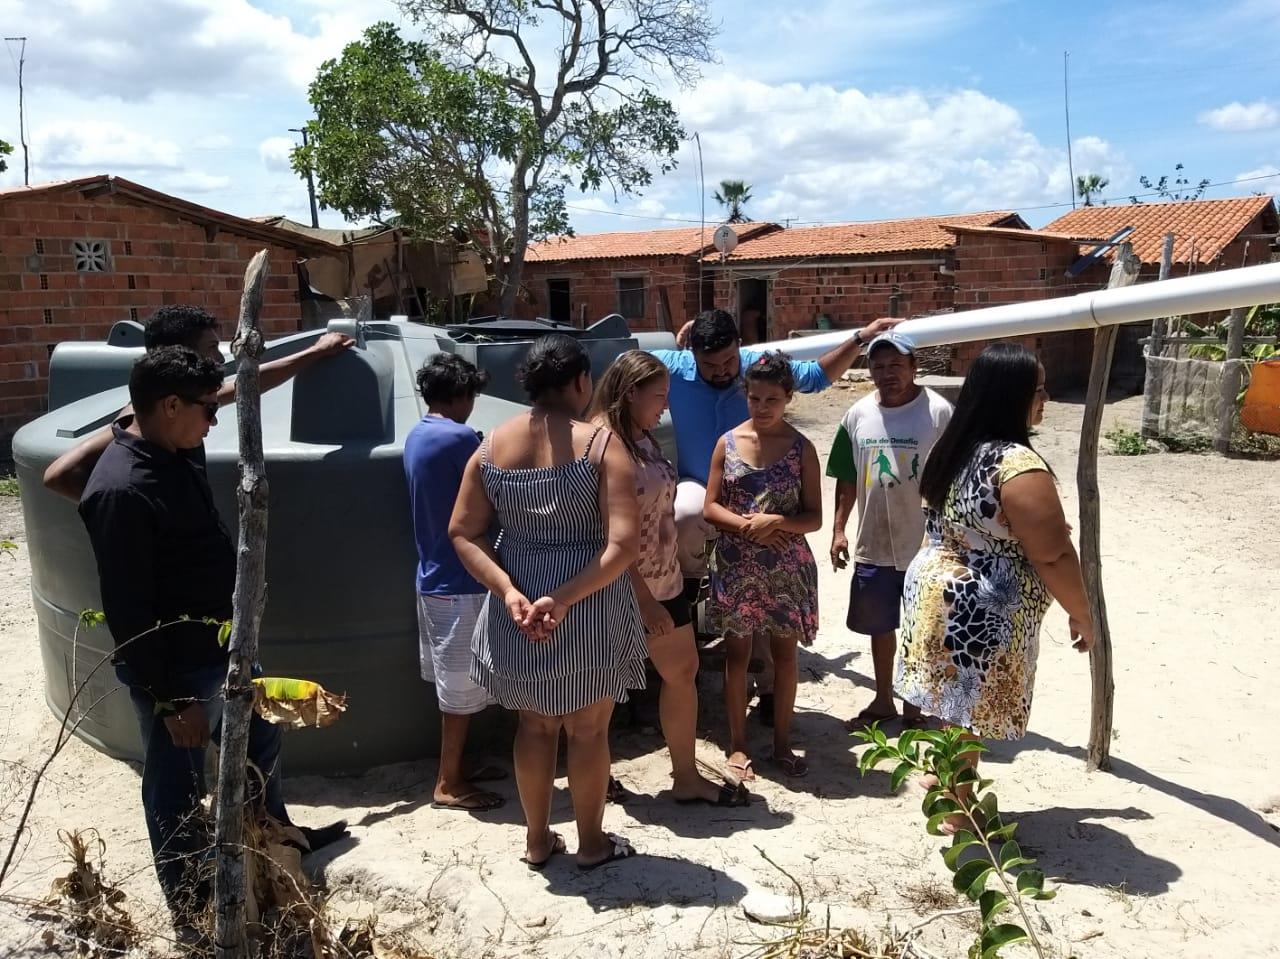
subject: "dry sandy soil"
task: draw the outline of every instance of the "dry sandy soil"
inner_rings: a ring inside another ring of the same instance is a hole
[[[1039,907],[1039,930],[1054,956],[1279,956],[1280,780],[1274,743],[1275,675],[1280,665],[1275,510],[1280,494],[1280,463],[1161,454],[1134,458],[1101,457],[1105,583],[1116,653],[1114,771],[1086,774],[1082,749],[1088,735],[1089,663],[1069,647],[1060,609],[1048,615],[1031,732],[1021,743],[996,745],[987,769],[1022,840],[1058,887],[1059,896]],[[539,875],[520,865],[520,812],[511,781],[499,785],[514,800],[496,814],[481,816],[430,809],[431,761],[380,768],[355,778],[290,778],[285,786],[297,819],[315,824],[340,814],[353,822],[352,838],[313,864],[341,910],[376,912],[384,929],[401,929],[433,956],[745,956],[768,930],[745,920],[740,902],[752,890],[786,890],[786,879],[761,857],[761,849],[802,882],[819,921],[881,929],[889,916],[902,927],[955,904],[936,840],[924,833],[915,789],[892,795],[884,772],[858,777],[855,746],[840,724],[870,700],[867,641],[843,628],[847,578],[822,567],[823,628],[815,648],[804,653],[797,736],[813,772],[804,780],[758,782],[750,809],[680,808],[669,802],[666,751],[651,730],[620,730],[615,739],[615,770],[639,796],[607,811],[606,827],[628,836],[645,856],[584,875],[564,856]],[[158,902],[138,800],[138,772],[75,741],[59,759],[38,800],[13,894],[40,894],[59,868],[58,829],[96,827],[106,842],[108,873],[122,879],[136,911]],[[0,777],[0,832],[8,845],[24,770],[47,750],[55,727],[44,705],[27,559],[21,548],[15,560],[0,558]],[[1062,479],[1069,512],[1076,511],[1074,473],[1081,405],[1053,402],[1037,442]],[[837,419],[855,394],[848,388],[797,401],[796,418],[824,453]],[[702,759],[721,765],[718,677],[703,679]],[[966,916],[932,923],[923,942],[938,955],[964,955],[973,920]],[[0,534],[25,543],[16,501],[0,499]],[[10,912],[0,923],[0,954],[33,937]],[[554,819],[574,847],[572,817],[562,779]],[[1108,420],[1136,423],[1138,407],[1131,399],[1108,408]],[[824,557],[829,540],[814,535],[815,552]],[[753,721],[760,755],[769,740]]]

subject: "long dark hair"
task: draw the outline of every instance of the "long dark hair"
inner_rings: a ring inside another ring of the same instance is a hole
[[[989,346],[978,356],[965,379],[950,422],[928,456],[920,484],[922,497],[934,509],[942,510],[951,486],[979,444],[989,441],[1007,441],[1030,447],[1028,421],[1037,390],[1039,365],[1036,354],[1022,346],[1008,343],[996,343]]]

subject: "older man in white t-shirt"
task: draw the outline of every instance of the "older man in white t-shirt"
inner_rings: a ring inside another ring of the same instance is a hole
[[[897,717],[892,688],[893,669],[905,572],[921,546],[925,527],[919,483],[927,456],[949,421],[953,408],[944,398],[917,383],[915,346],[907,335],[891,331],[876,336],[868,345],[868,366],[876,391],[853,404],[841,422],[828,460],[827,474],[837,479],[831,557],[836,570],[846,567],[850,550],[845,528],[855,505],[859,514],[847,625],[852,631],[870,635],[876,692],[874,700],[846,725],[853,729]],[[921,725],[919,708],[903,703],[904,725]]]

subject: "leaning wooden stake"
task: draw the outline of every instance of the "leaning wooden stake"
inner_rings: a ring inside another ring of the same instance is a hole
[[[237,489],[239,532],[232,629],[229,644],[231,656],[227,674],[216,801],[215,947],[217,959],[241,959],[248,955],[243,830],[248,735],[253,703],[251,672],[257,657],[259,627],[265,600],[265,561],[268,490],[264,467],[258,370],[263,343],[259,320],[267,271],[267,250],[261,250],[247,266],[237,330],[231,346],[238,363],[236,389],[240,479]]]
[[[1110,769],[1110,748],[1114,692],[1112,653],[1101,575],[1100,537],[1100,499],[1097,475],[1097,456],[1102,416],[1107,395],[1110,371],[1118,326],[1099,327],[1096,334],[1081,433],[1077,477],[1080,506],[1080,557],[1086,591],[1090,601],[1095,643],[1090,655],[1092,686],[1091,726],[1088,753],[1088,769]],[[1112,288],[1131,285],[1137,278],[1141,263],[1132,254],[1130,244],[1122,244],[1117,254],[1108,286]]]

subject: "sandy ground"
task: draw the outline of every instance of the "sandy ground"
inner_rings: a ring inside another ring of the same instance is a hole
[[[1280,489],[1280,463],[1162,454],[1101,460],[1105,584],[1116,651],[1115,764],[1112,774],[1086,774],[1082,750],[1088,734],[1089,660],[1070,650],[1060,609],[1046,620],[1036,702],[1027,739],[995,747],[988,770],[1024,844],[1059,888],[1058,898],[1039,907],[1040,931],[1055,956],[1280,956],[1280,780],[1275,751],[1264,738],[1272,723],[1280,616],[1274,512]],[[606,827],[629,836],[645,857],[583,875],[564,857],[537,875],[518,862],[522,830],[512,781],[499,785],[514,801],[486,817],[429,808],[432,762],[387,766],[354,778],[290,778],[287,793],[297,819],[317,824],[341,813],[353,822],[352,838],[314,864],[340,910],[376,913],[383,928],[403,930],[434,956],[746,956],[766,929],[745,920],[739,903],[748,892],[788,887],[762,850],[803,884],[817,920],[876,930],[890,917],[902,927],[955,904],[936,840],[924,833],[916,790],[890,795],[886,773],[857,776],[855,747],[840,724],[870,700],[868,645],[843,627],[847,578],[822,566],[822,630],[815,648],[804,653],[796,735],[813,771],[803,781],[758,783],[750,809],[679,808],[669,801],[667,755],[652,730],[618,731],[615,770],[640,796],[607,812]],[[137,796],[138,772],[75,741],[60,758],[38,800],[12,894],[42,894],[58,867],[57,829],[96,827],[107,844],[107,867],[142,912],[158,901]],[[43,700],[27,558],[20,549],[16,560],[0,559],[0,834],[11,835],[23,769],[44,755],[55,729]],[[1061,476],[1069,513],[1075,512],[1074,469],[1081,406],[1054,402],[1037,442]],[[835,423],[855,393],[842,389],[797,401],[796,419],[825,454]],[[720,766],[723,729],[716,675],[704,675],[701,758]],[[972,919],[961,917],[932,923],[924,942],[939,955],[964,955]],[[25,544],[15,500],[0,499],[0,533]],[[30,937],[11,915],[0,921],[0,955]],[[574,847],[572,816],[562,779],[554,819]],[[1136,424],[1138,407],[1133,399],[1109,407],[1107,419]],[[769,742],[762,726],[751,724],[762,757]],[[826,556],[826,532],[812,537],[816,553]]]

